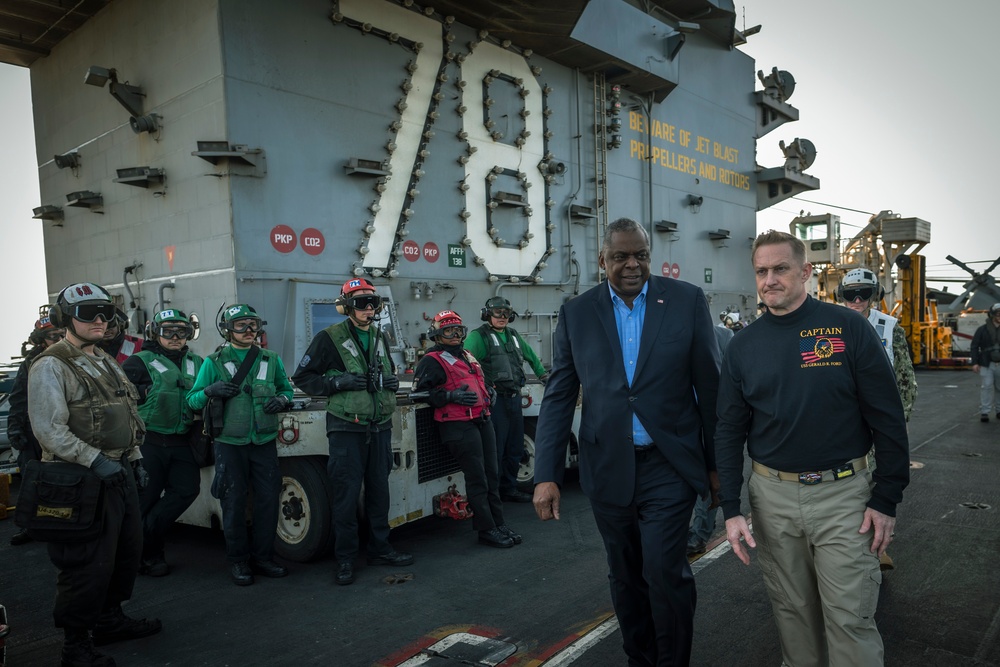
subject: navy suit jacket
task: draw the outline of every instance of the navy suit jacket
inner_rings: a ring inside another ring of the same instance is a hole
[[[553,347],[553,365],[540,410],[535,439],[536,454],[535,483],[563,481],[566,449],[581,385],[582,413],[579,434],[579,461],[581,486],[588,497],[610,504],[625,507],[633,501],[636,459],[632,440],[632,417],[633,411],[671,465],[702,497],[709,492],[707,472],[716,470],[713,446],[719,373],[719,351],[708,306],[702,289],[688,283],[656,276],[649,279],[645,316],[638,359],[632,386],[628,385],[608,284],[604,282],[561,306]]]

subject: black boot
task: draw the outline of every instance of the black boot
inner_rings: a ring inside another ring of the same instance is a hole
[[[12,535],[10,539],[10,544],[13,546],[17,546],[25,544],[31,542],[32,538],[28,534],[26,529],[23,529],[18,532]]]
[[[96,646],[101,646],[120,641],[145,637],[159,632],[163,628],[160,619],[134,619],[126,616],[119,604],[113,608],[102,613],[93,631],[93,641]]]
[[[64,645],[62,650],[61,663],[62,667],[115,667],[116,663],[114,659],[96,651],[88,630],[76,628],[66,628]]]

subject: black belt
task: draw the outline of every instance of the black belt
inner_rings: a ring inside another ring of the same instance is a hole
[[[497,390],[497,396],[502,397],[510,398],[512,397],[519,396],[521,392],[506,392]]]

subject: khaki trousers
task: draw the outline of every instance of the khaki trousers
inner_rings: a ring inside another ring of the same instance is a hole
[[[807,485],[753,472],[749,481],[749,495],[760,567],[767,587],[780,638],[784,664],[790,667],[870,667],[883,665],[883,644],[874,619],[881,576],[878,557],[870,552],[872,533],[858,534],[872,486],[871,473],[865,470],[849,478]]]

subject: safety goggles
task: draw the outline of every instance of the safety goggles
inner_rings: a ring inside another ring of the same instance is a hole
[[[512,313],[513,312],[509,309],[500,308],[490,309],[489,313],[491,317],[499,319],[510,319]]]
[[[379,311],[383,304],[382,296],[371,294],[373,295],[363,295],[351,297],[348,300],[350,307],[355,310],[365,310],[369,308]]]
[[[82,304],[70,307],[69,313],[72,318],[87,323],[94,322],[98,316],[102,317],[104,322],[110,323],[115,321],[116,309],[114,305],[110,303]]]
[[[467,327],[463,326],[450,326],[440,330],[439,336],[446,339],[463,338],[467,335]]]
[[[60,331],[55,331],[44,334],[44,339],[51,342],[57,342],[63,339],[65,335],[64,331],[58,330]]]
[[[191,337],[192,333],[189,328],[182,326],[172,326],[168,327],[161,327],[157,333],[158,336],[167,339],[188,339]]]
[[[261,331],[263,323],[259,320],[244,319],[234,322],[229,325],[230,330],[236,333],[242,333],[251,332],[255,333]]]
[[[851,288],[846,288],[842,289],[842,297],[844,301],[850,303],[855,301],[859,298],[863,301],[870,301],[874,295],[874,287],[866,286],[867,287]]]

